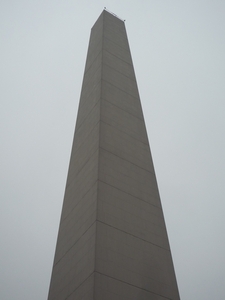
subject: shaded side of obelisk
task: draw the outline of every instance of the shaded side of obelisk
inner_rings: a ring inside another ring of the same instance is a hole
[[[81,93],[76,125],[70,160],[69,168],[60,223],[53,267],[48,299],[50,300],[79,299],[93,299],[94,287],[95,252],[96,238],[97,200],[99,157],[100,108],[102,67],[102,44],[103,22],[103,15],[101,15],[92,29],[90,39]]]
[[[109,300],[163,300],[168,299],[179,300],[179,296],[168,239],[152,160],[142,111],[128,42],[124,22],[104,10],[92,29],[89,46],[73,145],[59,230],[49,295],[49,300]]]

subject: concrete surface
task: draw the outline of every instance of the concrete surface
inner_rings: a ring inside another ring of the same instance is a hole
[[[48,299],[53,300],[152,300],[179,299],[179,295],[170,250],[158,189],[142,111],[131,57],[124,22],[104,10],[92,29],[85,70],[74,139],[72,150],[57,244]]]

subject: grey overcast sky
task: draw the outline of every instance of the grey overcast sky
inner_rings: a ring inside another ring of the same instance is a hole
[[[0,104],[0,133],[1,137],[0,174],[1,178],[0,199],[0,300],[46,300],[47,296],[72,142],[89,37],[91,28],[105,6],[126,21],[126,26],[143,108],[171,246],[181,300],[225,300],[225,182],[225,160],[224,156],[225,140],[225,0],[172,0],[141,0],[137,1],[119,0],[110,1],[72,0],[0,0]]]

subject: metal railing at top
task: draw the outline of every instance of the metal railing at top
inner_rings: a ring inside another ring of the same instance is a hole
[[[125,20],[121,18],[114,13],[110,11],[105,7],[104,6],[104,10],[105,10],[117,18],[124,22],[125,22]]]

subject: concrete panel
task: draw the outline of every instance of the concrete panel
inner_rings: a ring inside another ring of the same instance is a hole
[[[97,219],[100,221],[132,235],[142,239],[160,246],[168,248],[168,244],[166,231],[162,211],[161,209],[123,192],[122,191],[101,182],[99,182],[98,195],[98,204]],[[143,206],[142,208],[138,203],[143,202]],[[143,207],[145,207],[146,209],[144,211]]]
[[[90,168],[90,172],[95,176],[95,181],[97,178],[97,173],[98,153],[98,148],[89,159],[83,164],[82,169],[81,167],[77,173],[75,168],[74,173],[72,169],[69,172],[70,177],[69,175],[67,179],[66,189],[68,186],[68,192],[70,192],[70,189],[73,188],[74,185],[78,185],[82,186],[82,179],[81,177],[84,172],[88,173],[88,168]],[[90,178],[90,176],[86,177],[89,178]],[[83,181],[86,183],[86,180]],[[95,174],[92,173],[94,172]],[[76,183],[79,182],[81,183]]]
[[[109,29],[114,31],[118,34],[120,34],[120,32],[125,40],[126,38],[126,32],[124,22],[125,21],[121,20],[110,13],[106,11],[103,12],[104,32],[105,31],[109,28]]]
[[[96,219],[96,211],[91,212],[90,208],[87,213],[88,216],[83,217],[84,221],[81,225],[79,222],[75,222],[74,228],[68,225],[69,228],[71,232],[72,233],[68,234],[62,238],[62,235],[59,236],[61,242],[56,245],[58,249],[55,257],[56,261],[60,260],[60,258],[66,254],[69,248],[70,249],[90,227]],[[67,229],[65,225],[64,230]],[[81,217],[80,221],[83,219]]]
[[[95,299],[102,300],[108,299],[113,300],[138,300],[136,299],[145,300],[165,300],[169,298],[167,298],[154,294],[144,289],[141,289],[134,286],[126,283],[104,275],[102,274],[96,273],[95,278]]]
[[[102,63],[102,51],[100,51],[95,55],[97,56],[93,59],[92,63],[90,63],[89,67],[85,71],[83,79],[83,88],[87,85],[89,85],[89,78],[95,74],[96,70],[98,70]]]
[[[93,300],[94,296],[94,273],[91,274],[77,289],[66,299],[71,300],[75,300],[73,299],[80,300]]]
[[[99,52],[95,59],[93,61],[89,68],[85,71],[83,79],[82,91],[81,92],[81,97],[85,96],[86,97],[85,91],[88,90],[89,94],[91,92],[94,86],[94,84],[98,83],[98,82],[101,77],[101,73],[102,57],[102,52]]]
[[[164,249],[116,229],[103,223],[97,222],[96,260],[96,272],[110,277],[153,293],[171,299],[179,299],[175,296],[176,286],[174,281],[175,277],[171,260],[169,249]]]
[[[112,103],[108,101],[103,99],[101,102],[101,120],[108,124],[109,124],[126,133],[140,141],[148,145],[149,150],[149,146],[147,134],[145,126],[143,119],[141,119],[123,109]]]
[[[83,198],[84,196],[89,190],[97,181],[98,177],[98,161],[99,151],[97,150],[80,171],[74,178],[68,178],[66,188],[65,194],[64,198],[66,199],[63,206],[63,211],[70,210],[72,205],[79,199]]]
[[[62,214],[58,236],[57,250],[55,258],[56,263],[68,250],[72,245],[76,243],[79,239],[88,229],[93,223],[96,219],[97,211],[97,182],[85,195],[83,198],[79,199],[75,205],[71,206],[71,210],[67,215],[65,208]]]
[[[99,180],[117,188],[123,191],[136,197],[141,199],[146,202],[154,201],[155,206],[162,207],[158,200],[159,196],[155,175],[154,173],[145,170],[132,163],[117,156],[107,151],[100,149],[99,174]]]
[[[153,164],[150,158],[149,146],[138,140],[118,129],[103,122],[101,122],[101,128],[100,147],[128,161],[142,168],[151,172],[154,172]]]
[[[76,126],[76,132],[79,128],[83,123],[89,116],[93,109],[100,99],[101,91],[101,81],[99,81],[92,90],[88,97],[83,99],[82,103],[81,101],[80,103],[78,111]]]
[[[98,186],[98,182],[95,182],[82,198],[76,199],[78,198],[75,198],[73,203],[71,203],[70,208],[71,209],[67,211],[67,215],[66,213],[66,209],[65,211],[62,215],[61,220],[62,226],[60,226],[59,232],[64,230],[64,226],[65,226],[73,220],[73,222],[77,222],[80,218],[86,217],[86,212],[91,208],[96,211],[97,200],[97,196],[98,190],[97,192]]]
[[[82,236],[78,241],[67,250],[66,255],[61,256],[61,260],[55,261],[53,268],[54,275],[51,282],[49,297],[56,300],[66,299],[68,297],[93,273],[94,269],[95,256],[96,226],[95,222]],[[74,250],[76,251],[76,255],[74,255]]]
[[[71,166],[69,170],[68,175],[72,178],[76,176],[80,171],[83,167],[94,154],[98,148],[99,146],[99,123],[97,123],[92,129],[84,141],[80,144],[79,148],[74,151],[72,156],[71,157],[70,164]],[[76,165],[76,168],[73,168],[74,165]]]
[[[105,51],[106,51],[112,54],[118,58],[122,60],[127,63],[132,65],[132,59],[130,53],[130,51],[122,47],[111,40],[105,37],[103,46]],[[133,66],[132,67],[133,69]]]
[[[133,115],[141,120],[143,120],[143,115],[141,105],[139,99],[139,97],[131,95],[125,91],[122,90],[117,88],[116,86],[109,82],[107,82],[103,80],[102,85],[102,99],[107,101],[116,106]]]
[[[96,69],[95,67],[94,69],[95,65],[92,65],[92,67],[88,69],[88,71],[84,74],[83,83],[81,94],[81,100],[85,98],[87,99],[92,93],[101,80],[102,78],[102,69],[100,64],[98,67],[98,60],[96,60]],[[100,59],[100,56],[99,57]]]
[[[85,70],[84,74],[86,74],[93,66],[94,65],[98,63],[98,62],[102,60],[102,37],[100,36],[97,38],[99,39],[94,41],[96,45],[95,48],[91,51],[90,56],[87,61],[86,63]]]
[[[139,98],[139,95],[137,87],[136,81],[112,68],[107,65],[103,64],[102,69],[102,79],[107,82],[112,84],[119,89],[120,89],[125,92],[134,97]]]
[[[106,38],[112,41],[113,42],[126,50],[129,50],[129,47],[128,42],[125,36],[124,35],[124,25],[122,21],[121,26],[116,26],[114,21],[107,24],[104,26],[104,30],[103,32],[104,38]]]
[[[128,77],[134,80],[135,80],[135,76],[132,64],[128,63],[115,55],[114,54],[114,50],[112,47],[111,52],[105,51],[103,51],[103,63],[114,69],[118,72],[119,72]],[[126,49],[125,52],[127,52]],[[122,56],[121,54],[120,56]]]
[[[159,226],[164,226],[164,221],[161,208],[150,203],[150,201],[146,202],[139,198],[135,197],[112,186],[103,182],[99,181],[98,184],[98,208],[101,209],[101,202],[104,202],[106,204],[112,205],[129,213],[131,213],[138,217],[140,217],[147,220],[151,223],[153,223]]]
[[[90,133],[98,122],[100,121],[100,101],[98,101],[93,107],[91,111],[90,111],[88,115],[83,121],[78,128],[76,128],[73,148],[75,152],[77,150]]]
[[[103,34],[103,15],[101,15],[98,19],[93,27],[92,27],[89,41],[89,45],[87,55],[86,63],[85,68],[85,73],[89,68],[90,66],[98,55],[101,50],[102,50],[103,42],[102,38]]]

